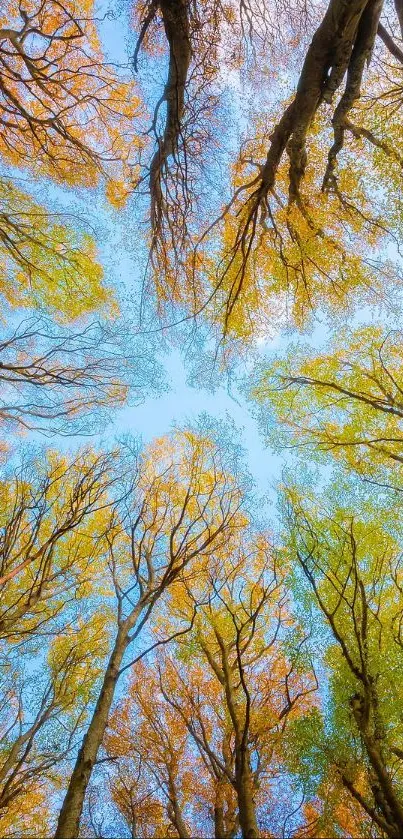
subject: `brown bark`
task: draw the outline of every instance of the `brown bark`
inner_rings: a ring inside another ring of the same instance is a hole
[[[343,0],[331,0],[321,23],[314,35],[305,59],[294,99],[284,113],[272,135],[270,147],[262,173],[261,194],[266,195],[273,187],[278,166],[286,147],[290,158],[290,200],[295,200],[298,195],[300,182],[304,174],[306,163],[305,141],[308,130],[319,106],[323,100],[330,102],[335,92],[339,87],[348,68],[360,20],[368,4],[368,0],[354,0],[350,2]]]
[[[172,795],[167,808],[169,818],[176,830],[178,834],[179,839],[192,839],[188,831],[181,812],[178,801],[176,791],[173,791],[173,795]]]
[[[353,713],[371,768],[370,783],[376,807],[386,825],[385,831],[389,837],[397,838],[403,836],[403,805],[395,788],[386,764],[383,746],[383,731],[378,712],[378,699],[373,678],[369,677],[363,680],[364,691],[355,695],[350,702]]]
[[[158,234],[163,214],[163,198],[161,184],[164,169],[170,156],[176,153],[180,136],[182,119],[185,107],[185,92],[189,67],[191,58],[191,48],[189,27],[188,0],[160,0],[159,5],[163,20],[166,37],[169,45],[169,69],[163,99],[166,103],[166,118],[163,136],[158,140],[158,148],[153,157],[150,167],[151,220],[154,233]]]
[[[377,33],[387,48],[394,57],[403,64],[403,52],[383,25],[379,22]]]
[[[51,716],[55,706],[51,704],[40,713],[35,721],[28,729],[25,733],[19,735],[14,742],[3,764],[0,769],[0,782],[4,781],[4,785],[0,787],[0,810],[6,809],[14,798],[16,798],[24,788],[26,778],[22,771],[29,754],[34,741],[35,735]],[[32,778],[36,772],[31,772]],[[57,758],[53,761],[56,763]]]
[[[216,627],[215,632],[220,649],[222,672],[222,677],[226,698],[226,702],[233,726],[235,738],[235,788],[237,796],[239,815],[239,822],[243,839],[257,839],[259,834],[253,797],[253,780],[250,765],[248,742],[249,724],[249,697],[243,677],[242,666],[238,661],[239,673],[246,697],[246,709],[241,709],[236,695],[233,672],[228,657],[228,650]]]
[[[334,126],[335,138],[323,184],[324,191],[334,184],[332,177],[340,141],[339,122],[339,118],[347,116],[350,105],[358,96],[365,61],[369,60],[372,50],[383,0],[331,0],[321,23],[315,33],[306,54],[294,98],[285,110],[271,135],[266,160],[257,178],[245,187],[254,187],[246,202],[229,261],[224,270],[224,276],[234,262],[235,254],[241,254],[241,263],[227,301],[226,324],[240,293],[258,226],[270,210],[269,204],[270,196],[274,189],[279,166],[286,150],[289,158],[289,203],[298,202],[301,206],[300,186],[304,177],[307,161],[306,141],[314,118],[321,103],[331,102],[335,93],[340,87],[346,74],[347,78],[343,99],[343,111],[336,109]]]
[[[378,673],[371,670],[373,663],[368,649],[369,619],[375,613],[374,604],[370,607],[365,586],[359,574],[357,554],[357,544],[351,519],[349,530],[350,551],[348,573],[336,571],[333,579],[326,568],[322,568],[316,541],[306,557],[297,549],[297,559],[311,585],[319,606],[327,620],[351,673],[358,681],[359,689],[350,699],[350,707],[361,739],[363,751],[369,761],[368,780],[374,801],[369,804],[342,769],[338,767],[344,785],[372,819],[390,839],[397,839],[403,835],[403,803],[387,763],[385,748],[385,728],[379,712],[379,702],[377,692]],[[330,581],[337,598],[330,610],[321,593],[319,580],[314,574],[320,570],[323,577]],[[352,625],[352,633],[345,618],[340,624],[339,608],[342,602],[349,608]],[[351,602],[346,593],[348,580],[353,582],[355,593]],[[315,532],[306,520],[309,529],[316,540]],[[298,521],[299,514],[294,514],[294,521]],[[343,543],[346,534],[343,528]]]
[[[215,790],[214,813],[214,839],[226,839],[227,833],[225,829],[224,814],[224,810],[225,792],[222,779],[216,782]]]
[[[363,741],[372,767],[377,781],[373,786],[372,790],[376,801],[390,827],[390,836],[400,837],[403,836],[403,807],[395,790],[389,774],[386,768],[381,749],[375,739],[366,733],[362,733]]]
[[[182,815],[182,811],[179,803],[175,779],[175,774],[170,767],[168,770],[168,779],[169,799],[167,809],[168,816],[172,824],[176,829],[179,839],[192,839],[189,833],[185,822]]]
[[[258,839],[259,834],[253,797],[253,782],[252,775],[249,764],[249,756],[246,754],[242,756],[236,756],[236,788],[239,812],[239,821],[243,839]]]
[[[383,817],[379,815],[375,808],[368,804],[365,798],[356,788],[349,778],[342,772],[341,774],[342,782],[345,787],[370,817],[377,826],[379,826],[390,839],[394,839],[395,834],[390,832],[390,827]]]
[[[214,835],[215,839],[225,839],[226,835],[224,824],[224,816],[223,805],[222,801],[218,802],[216,801],[214,808]]]
[[[70,780],[64,801],[59,816],[55,839],[77,839],[85,795],[88,784],[106,728],[122,661],[126,648],[129,642],[129,634],[141,610],[138,606],[133,614],[120,625],[115,642],[105,673],[101,689],[89,727],[84,737]]]
[[[228,790],[233,788],[228,786],[228,779],[223,776],[216,781],[215,790],[215,798],[213,814],[214,820],[214,835],[215,839],[231,839],[236,830],[237,818],[231,803],[228,797]]]
[[[334,142],[329,152],[328,163],[323,181],[323,189],[325,190],[332,186],[334,179],[334,171],[338,154],[343,146],[345,130],[345,121],[349,112],[360,95],[360,89],[365,63],[369,64],[373,48],[384,0],[369,0],[365,10],[360,19],[354,45],[348,67],[346,87],[333,116]]]

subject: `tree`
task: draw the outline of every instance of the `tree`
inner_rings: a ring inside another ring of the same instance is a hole
[[[105,646],[103,620],[96,616],[86,623],[79,619],[75,628],[64,625],[64,635],[53,639],[47,653],[42,652],[39,670],[32,668],[33,647],[26,646],[24,650],[2,652],[0,661],[2,674],[0,713],[1,717],[0,760],[0,830],[2,835],[17,836],[27,830],[42,831],[47,828],[51,831],[51,810],[48,797],[60,784],[63,763],[69,758],[85,720],[87,706],[91,699],[97,672],[94,654],[98,657]]]
[[[94,186],[103,171],[119,183],[132,164],[131,154],[138,146],[133,121],[138,112],[138,101],[131,82],[121,80],[113,66],[106,63],[102,55],[92,2],[44,0],[22,4],[9,0],[3,8],[0,23],[0,65],[2,69],[1,94],[0,155],[12,165],[27,166],[37,174],[49,175],[60,182],[72,185]]]
[[[260,375],[253,394],[259,404],[263,422],[269,400],[284,430],[285,443],[306,447],[308,451],[330,452],[333,458],[369,481],[383,482],[400,489],[399,469],[403,456],[402,448],[403,440],[400,429],[402,414],[402,370],[400,344],[401,332],[392,330],[388,332],[379,327],[364,327],[352,333],[344,331],[332,342],[329,352],[317,355],[294,350],[287,359],[277,361]]]
[[[334,772],[360,812],[363,823],[388,837],[401,836],[403,812],[402,761],[400,710],[402,698],[398,663],[401,657],[401,628],[402,624],[401,553],[400,529],[395,523],[395,536],[390,533],[390,521],[371,508],[360,515],[354,515],[337,503],[330,508],[314,497],[303,498],[297,487],[288,487],[285,496],[285,515],[289,533],[287,545],[290,554],[302,570],[330,632],[331,644],[327,645],[326,660],[331,673],[332,711],[324,741],[316,744],[316,751],[324,750],[327,769]]]
[[[200,780],[203,775],[203,766],[189,750],[188,733],[186,727],[164,700],[159,687],[158,670],[139,661],[131,673],[129,689],[124,699],[115,710],[111,718],[104,744],[113,766],[110,782],[112,799],[127,824],[132,836],[149,836],[153,830],[161,836],[169,835],[172,830],[182,839],[186,839],[200,832],[194,812],[189,826],[189,815],[184,814],[190,807],[194,811],[206,785]]]
[[[284,20],[289,4],[276,4],[287,70],[293,72],[297,44],[302,39],[307,48],[295,90],[281,106],[260,94],[256,115],[249,117],[250,128],[232,168],[232,195],[226,200],[218,199],[219,207],[214,216],[214,200],[209,202],[206,217],[198,211],[194,225],[190,208],[185,222],[172,212],[175,243],[167,221],[167,245],[161,248],[156,279],[158,298],[179,304],[187,315],[202,314],[228,337],[238,337],[248,343],[287,309],[297,326],[304,324],[316,308],[343,309],[372,295],[385,294],[384,284],[400,285],[400,277],[390,263],[385,247],[391,243],[398,244],[401,213],[400,192],[403,154],[398,115],[402,51],[399,45],[401,16],[400,5],[376,0],[360,0],[347,4],[342,0],[330,0],[315,31],[315,10],[305,7],[305,32],[295,26],[295,10]],[[172,148],[186,122],[184,101],[192,101],[188,46],[181,49],[180,108],[172,114],[175,130],[167,119],[165,126],[169,139],[167,151],[162,137],[157,149],[157,169],[176,179],[166,187],[167,197],[159,195],[158,225],[170,210],[170,197],[183,187],[185,165],[180,166]],[[234,9],[227,27],[237,33],[250,27],[254,46],[259,32],[270,30],[272,13],[269,2],[256,18],[260,23],[253,30],[254,3],[240,3],[239,13]],[[175,27],[189,46],[193,4],[181,3],[182,26]],[[162,4],[148,4],[141,20],[146,33]],[[221,38],[226,38],[224,5],[217,4],[216,18]],[[162,11],[172,62],[181,45],[174,42]],[[202,176],[190,188],[210,197],[206,176]],[[168,152],[176,163],[178,174],[166,162]],[[267,69],[257,52],[258,72]],[[208,10],[199,6],[201,21]],[[329,130],[333,131],[333,142],[329,148]],[[212,50],[212,74],[216,71]],[[172,72],[166,90],[175,79]]]
[[[236,6],[219,0],[203,0],[193,3],[188,0],[151,0],[133,3],[135,26],[138,33],[133,56],[133,65],[136,72],[140,70],[140,58],[144,53],[155,61],[162,51],[167,59],[166,82],[155,106],[152,121],[147,133],[151,136],[152,140],[143,157],[137,188],[149,196],[150,254],[160,303],[164,303],[170,296],[181,301],[182,290],[175,282],[175,265],[186,259],[186,250],[191,242],[194,226],[200,214],[207,214],[201,187],[206,169],[212,166],[212,155],[221,149],[217,135],[222,127],[222,114],[220,110],[223,88],[223,77],[238,67],[243,52],[241,22]],[[227,50],[222,48],[224,38],[228,46]],[[162,266],[167,276],[160,275]]]
[[[133,402],[141,401],[149,388],[157,390],[161,387],[161,373],[153,359],[150,344],[146,352],[141,338],[122,334],[122,323],[109,324],[101,321],[90,323],[80,329],[58,328],[46,317],[34,316],[19,322],[17,327],[8,331],[0,341],[0,379],[2,386],[0,405],[0,420],[6,432],[10,429],[19,433],[33,429],[49,434],[59,433],[69,435],[94,431],[106,421],[112,409],[123,405],[129,399]]]
[[[15,470],[13,477],[4,477],[0,483],[0,515],[1,519],[0,542],[0,585],[1,589],[0,636],[14,641],[25,637],[29,639],[44,630],[49,621],[54,628],[55,619],[73,602],[83,597],[90,583],[95,594],[95,584],[106,548],[105,538],[110,525],[111,508],[118,495],[112,493],[117,482],[118,452],[98,454],[87,448],[71,459],[49,451],[43,462],[43,454],[26,456]]]
[[[279,3],[274,11],[269,4],[243,1],[237,5],[215,0],[199,0],[193,4],[186,0],[176,3],[166,0],[151,0],[145,3],[134,3],[135,26],[138,33],[133,56],[133,68],[139,73],[141,55],[145,52],[155,60],[162,50],[167,58],[166,83],[156,104],[149,133],[154,138],[154,145],[146,156],[138,187],[145,185],[150,197],[151,259],[161,303],[171,294],[176,301],[186,299],[186,293],[174,282],[175,262],[186,263],[186,250],[191,244],[200,216],[205,220],[210,217],[206,209],[206,192],[203,187],[207,172],[215,168],[213,154],[225,157],[219,137],[229,114],[223,107],[228,78],[242,67],[247,70],[248,48],[253,52],[253,65],[266,58],[265,51],[275,52],[275,45],[287,39],[286,30],[291,17],[296,32],[307,11],[306,3],[297,4],[297,9],[283,8]],[[165,279],[159,275],[162,265],[167,275]]]
[[[114,67],[103,60],[91,2],[81,4],[70,1],[44,0],[22,4],[11,1],[5,5],[0,23],[1,102],[0,107],[0,158],[6,163],[27,168],[35,175],[50,176],[63,185],[95,187],[101,177],[107,180],[107,194],[112,204],[119,207],[128,195],[139,144],[134,125],[139,106],[131,82],[122,80]],[[62,213],[49,213],[18,188],[11,178],[2,175],[0,182],[0,290],[11,305],[45,305],[69,320],[109,304],[109,313],[116,312],[112,291],[102,284],[102,269],[96,257],[96,248],[91,236],[67,226]]]
[[[0,107],[0,156],[4,163],[27,168],[35,175],[50,176],[63,185],[95,187],[101,177],[107,180],[107,195],[112,204],[119,207],[128,194],[139,144],[134,125],[139,106],[131,81],[123,81],[115,67],[104,62],[91,3],[61,2],[50,0],[22,4],[9,1],[4,8],[0,23],[1,102]],[[108,316],[117,315],[117,306],[112,289],[105,285],[93,237],[66,222],[68,214],[50,213],[17,187],[13,180],[3,173],[0,182],[0,292],[11,306],[45,306],[60,319],[73,320],[91,311],[108,308]]]
[[[113,809],[124,833],[149,838],[214,834],[218,838],[290,835],[296,839],[360,835],[396,839],[403,833],[401,648],[403,642],[401,491],[402,403],[401,335],[384,327],[340,328],[341,319],[361,306],[396,312],[401,302],[403,0],[136,0],[114,12],[108,3],[102,20],[93,0],[6,0],[0,13],[0,295],[4,327],[0,339],[0,833],[15,836],[52,830],[57,818],[56,839],[74,839],[82,832],[103,839]],[[274,424],[275,443],[309,452],[321,480],[331,466],[342,465],[330,490],[314,493],[308,468],[303,486],[282,487],[284,530],[279,545],[261,520],[237,447],[208,422],[173,432],[143,449],[128,436],[117,446],[77,448],[75,435],[98,432],[113,410],[160,387],[161,375],[151,353],[169,321],[204,323],[191,351],[204,382],[204,343],[219,375],[240,353],[250,363],[274,327],[309,328],[317,314],[339,332],[330,346],[315,353],[290,346],[287,356],[260,366],[253,393],[263,424]],[[111,208],[123,210],[128,201],[143,218],[121,215],[137,263],[146,264],[139,298],[153,322],[145,337],[119,314],[132,300],[126,277],[114,288],[102,263],[99,226],[67,209],[61,191],[83,189],[109,224]],[[113,64],[103,55],[117,14],[125,15],[131,59]],[[72,435],[73,454],[25,447],[16,455],[16,442],[24,434]]]
[[[112,777],[112,789],[127,808],[137,766],[151,776],[147,788],[152,788],[154,778],[161,793],[150,796],[146,804],[158,812],[163,798],[168,819],[182,839],[198,834],[232,838],[240,828],[244,837],[259,835],[258,816],[271,802],[274,809],[276,779],[282,762],[282,739],[289,721],[302,715],[310,705],[310,695],[317,687],[316,679],[303,655],[304,638],[300,637],[293,652],[288,652],[285,636],[292,632],[282,577],[284,572],[277,567],[269,541],[263,533],[254,540],[242,540],[229,551],[227,546],[214,555],[214,562],[186,572],[185,586],[179,580],[170,591],[171,608],[182,620],[196,612],[191,632],[178,638],[166,654],[160,651],[147,667],[143,663],[134,671],[127,700],[114,713],[107,742],[109,755],[120,759],[117,778]],[[168,612],[159,631],[166,633],[166,621],[172,620]],[[122,791],[122,768],[126,782]]]
[[[236,551],[227,554],[224,567],[217,563],[202,597],[198,596],[202,604],[195,621],[195,646],[199,656],[199,668],[192,679],[192,669],[189,659],[185,660],[187,667],[177,671],[178,686],[176,691],[161,688],[166,701],[180,713],[205,761],[209,762],[217,781],[228,780],[236,794],[239,824],[244,837],[258,836],[257,805],[260,790],[262,804],[272,797],[270,781],[281,761],[281,738],[289,719],[303,712],[310,695],[317,687],[315,673],[309,670],[309,660],[302,663],[301,656],[305,639],[294,637],[294,652],[288,656],[284,645],[287,627],[292,625],[284,584],[285,569],[278,566],[270,542],[265,534],[259,534],[255,540],[241,543]],[[208,701],[199,690],[200,673],[207,664],[213,680],[219,688],[219,702],[221,721],[216,723],[221,743],[214,748],[214,737],[207,709],[215,716],[214,701]]]
[[[110,315],[117,309],[113,291],[104,284],[102,268],[98,260],[95,243],[92,236],[67,224],[72,219],[66,214],[48,212],[28,195],[20,190],[11,180],[3,177],[0,182],[0,294],[11,307],[45,307],[59,319],[72,320],[98,309],[105,309],[107,301]]]
[[[139,106],[131,82],[122,80],[120,73],[103,59],[91,3],[44,1],[6,4],[0,19],[0,157],[4,163],[27,168],[35,176],[50,176],[63,185],[95,187],[101,177],[107,180],[107,194],[112,204],[119,207],[128,193],[139,142],[133,125]],[[40,308],[60,321],[73,321],[96,310],[108,318],[117,317],[118,309],[115,293],[105,284],[94,238],[83,223],[71,213],[50,212],[17,186],[17,180],[3,172],[0,181],[0,295],[12,307]],[[112,333],[94,325],[58,340],[56,333],[47,327],[44,335],[39,317],[37,333],[31,325],[24,336],[25,324],[20,326],[12,338],[6,336],[0,346],[5,398],[2,415],[9,424],[63,431],[71,419],[101,405],[122,403],[127,395],[127,383],[112,373],[113,349],[95,359],[91,342],[110,341]],[[24,405],[15,401],[13,390],[18,391],[24,382],[27,401]],[[36,357],[30,354],[29,342],[38,345],[41,340],[46,347],[35,347]],[[24,352],[17,365],[12,355],[14,350]],[[69,360],[76,353],[80,356],[78,366]]]
[[[109,562],[117,606],[117,630],[91,721],[80,748],[59,816],[56,839],[68,839],[77,835],[87,786],[105,733],[118,679],[140,656],[128,651],[150,618],[157,603],[186,567],[200,555],[207,557],[230,537],[231,531],[242,526],[244,519],[240,514],[241,494],[235,477],[225,472],[225,461],[218,446],[206,437],[199,437],[191,431],[186,431],[158,441],[146,452],[134,481],[131,501],[126,501],[122,515],[110,529],[108,537],[110,549]],[[188,630],[188,625],[177,630],[172,635]],[[124,663],[125,654],[129,661]]]

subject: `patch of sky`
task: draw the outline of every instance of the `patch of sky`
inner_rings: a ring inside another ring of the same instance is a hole
[[[239,439],[247,452],[248,465],[259,492],[273,502],[275,498],[275,485],[281,477],[285,461],[284,456],[270,451],[262,440],[257,420],[250,411],[247,388],[237,383],[231,388],[226,377],[216,378],[213,387],[199,375],[198,385],[180,349],[168,345],[163,333],[143,337],[145,346],[152,344],[158,355],[162,355],[167,387],[162,393],[144,399],[143,403],[126,407],[116,412],[105,434],[94,439],[94,444],[108,445],[115,438],[129,433],[142,438],[146,442],[167,432],[172,426],[193,423],[202,412],[219,420],[233,421],[238,431]],[[118,215],[110,211],[99,189],[89,196],[83,190],[67,190],[48,182],[39,182],[20,174],[21,185],[56,211],[60,211],[75,224],[79,223],[94,230],[105,272],[106,281],[115,288],[121,300],[122,328],[135,330],[143,284],[142,273],[146,258],[141,219],[131,200],[127,209]],[[135,33],[131,29],[126,6],[116,4],[114,13],[106,13],[110,3],[102,2],[98,7],[102,40],[107,59],[129,70],[135,42]],[[260,337],[256,348],[258,360],[264,363],[276,354],[284,354],[293,344],[302,342],[313,349],[323,347],[330,334],[330,323],[323,313],[313,319],[310,329],[301,336],[280,328]],[[164,80],[164,61],[153,61],[153,75],[147,78],[148,96],[152,99]],[[382,314],[365,305],[350,317],[350,326],[371,322]],[[234,107],[243,83],[232,77],[228,81],[228,104]],[[56,442],[59,448],[75,448],[83,441],[75,436]],[[147,77],[151,63],[143,58]],[[251,363],[247,364],[244,382],[250,373]],[[242,123],[242,108],[240,103],[237,109]],[[199,357],[204,365],[203,349]],[[234,142],[238,131],[234,128]],[[333,321],[333,329],[339,325]]]

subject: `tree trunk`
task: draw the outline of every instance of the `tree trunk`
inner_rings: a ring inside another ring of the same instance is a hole
[[[370,783],[376,806],[386,823],[385,830],[390,837],[403,837],[403,804],[393,782],[393,777],[390,773],[385,762],[382,745],[383,737],[383,728],[378,716],[378,700],[373,677],[367,685],[363,694],[356,694],[350,701],[350,705],[373,771],[373,779]]]
[[[224,818],[223,807],[216,804],[214,808],[214,835],[215,839],[225,839],[226,835],[224,825]]]
[[[253,797],[253,783],[247,754],[240,763],[239,770],[236,768],[236,786],[239,814],[239,821],[243,839],[258,839],[259,834]]]
[[[218,780],[216,784],[214,811],[214,835],[215,839],[225,839],[226,833],[224,823],[224,809],[223,805],[224,803],[223,786],[222,781]]]
[[[187,829],[187,827],[183,819],[182,814],[177,800],[176,793],[175,789],[171,795],[171,799],[169,802],[167,810],[169,818],[171,822],[175,828],[178,834],[179,839],[191,839],[190,835]]]
[[[359,44],[354,51],[357,34],[362,17],[369,14],[371,7],[375,5],[375,0],[329,0],[328,7],[322,20],[313,37],[305,57],[294,98],[284,112],[272,134],[266,161],[262,170],[261,183],[256,193],[257,208],[273,189],[279,165],[286,147],[290,158],[290,176],[289,196],[291,202],[297,199],[299,194],[299,187],[304,175],[307,159],[305,144],[307,135],[319,105],[324,101],[330,103],[334,95],[341,85],[348,70],[351,74],[350,64],[353,54],[357,62],[363,61],[369,57],[370,40],[365,42],[365,48],[361,50]],[[353,87],[355,91],[361,79],[358,71]],[[344,96],[350,93],[350,81],[348,77]],[[372,34],[375,38],[376,24]],[[382,5],[380,0],[379,11]]]
[[[182,121],[185,107],[185,93],[191,56],[191,49],[189,25],[189,8],[187,0],[160,0],[159,5],[163,20],[166,37],[169,45],[169,64],[168,77],[165,88],[164,97],[166,104],[166,116],[164,132],[158,143],[158,148],[153,157],[150,166],[151,217],[153,226],[156,231],[161,224],[161,220],[163,213],[163,199],[161,181],[168,158],[176,153],[180,137]]]
[[[369,759],[374,771],[379,784],[378,789],[378,796],[373,786],[372,790],[377,804],[380,808],[388,822],[390,823],[396,837],[403,837],[403,806],[395,789],[391,778],[386,768],[380,749],[370,736],[364,734],[363,737]]]
[[[86,791],[97,756],[99,748],[102,742],[108,719],[123,656],[127,646],[131,627],[126,620],[119,629],[111,655],[105,673],[102,686],[88,730],[84,737],[82,745],[78,753],[76,762],[59,816],[55,839],[78,839],[80,820]]]
[[[238,667],[243,688],[247,700],[245,712],[240,706],[233,680],[233,675],[229,661],[227,649],[218,631],[214,631],[221,650],[222,670],[222,678],[221,682],[224,686],[227,706],[231,720],[235,737],[235,781],[234,785],[237,796],[239,815],[239,822],[243,839],[258,839],[259,835],[253,797],[253,780],[250,768],[249,751],[247,743],[247,734],[249,727],[249,695],[244,681],[242,666],[238,660]]]

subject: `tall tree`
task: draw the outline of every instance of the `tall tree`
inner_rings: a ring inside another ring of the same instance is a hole
[[[310,695],[317,687],[316,679],[302,653],[304,638],[300,637],[292,654],[284,639],[291,631],[292,620],[288,611],[281,570],[276,565],[270,544],[265,535],[258,535],[255,541],[244,540],[228,552],[228,546],[215,555],[213,565],[198,567],[197,574],[189,572],[184,590],[180,583],[171,589],[171,606],[182,619],[196,609],[192,632],[176,640],[174,651],[161,654],[146,668],[134,672],[132,685],[126,703],[114,713],[108,747],[112,757],[114,744],[123,760],[126,782],[135,769],[129,758],[133,751],[140,762],[160,784],[168,819],[182,839],[197,833],[213,833],[217,837],[234,837],[240,827],[243,837],[259,836],[258,815],[275,796],[274,791],[282,762],[282,739],[289,720],[297,718],[310,706]],[[155,809],[160,805],[159,795],[152,797]],[[120,789],[121,780],[118,774],[115,788]],[[147,687],[154,684],[151,697]]]
[[[80,748],[59,816],[56,839],[72,839],[77,835],[87,786],[103,739],[119,676],[141,656],[128,650],[138,638],[158,602],[186,567],[201,554],[205,557],[230,539],[231,532],[243,525],[244,517],[240,515],[241,493],[235,477],[225,472],[225,462],[218,447],[210,440],[185,431],[157,441],[146,453],[140,464],[139,474],[135,477],[132,499],[125,502],[124,514],[110,530],[110,568],[117,604],[117,630],[91,721]],[[184,630],[182,625],[173,635]]]
[[[0,658],[2,675],[0,711],[1,725],[0,750],[0,828],[2,835],[15,836],[24,834],[27,830],[37,832],[50,831],[52,823],[51,795],[59,787],[65,763],[70,759],[85,720],[87,707],[92,698],[95,679],[98,673],[97,660],[105,649],[104,624],[102,616],[95,616],[91,621],[79,620],[74,628],[65,623],[60,636],[53,639],[47,651],[29,644],[24,649],[2,650]]]
[[[259,11],[268,29],[276,12],[286,58],[286,71],[291,82],[285,104],[271,101],[269,88],[265,98],[260,85],[257,113],[248,114],[249,126],[232,170],[232,196],[214,202],[206,177],[192,180],[193,191],[198,188],[208,207],[206,215],[197,212],[194,225],[190,211],[173,243],[162,249],[156,279],[158,298],[175,302],[187,315],[204,314],[225,336],[237,336],[248,343],[286,312],[299,327],[317,308],[340,309],[373,295],[386,294],[382,286],[400,284],[400,275],[389,265],[386,247],[398,241],[401,212],[400,196],[403,153],[399,118],[401,61],[401,7],[383,0],[360,0],[347,4],[342,0],[332,0],[327,4],[305,5],[305,32],[295,26],[295,8],[284,21],[289,3],[263,4]],[[256,45],[256,31],[266,31],[262,22],[253,31],[254,3],[240,3],[238,16],[234,8],[227,29],[239,32],[251,25]],[[161,203],[160,216],[169,213],[169,200],[183,184],[184,163]],[[181,88],[191,89],[188,48],[181,48]],[[161,4],[147,4],[142,21],[145,32],[157,20]],[[184,42],[189,43],[194,4],[184,3],[180,5],[187,32]],[[217,4],[216,18],[222,41],[226,40],[224,4]],[[163,171],[168,168],[162,138],[155,153]],[[182,113],[176,113],[176,136],[186,122],[181,92]],[[295,47],[303,41],[300,76],[295,69],[295,54],[299,60],[302,50]],[[209,8],[195,5],[202,22]],[[173,62],[176,49],[166,29]],[[242,65],[248,79],[251,64]],[[180,214],[173,212],[173,227]],[[186,245],[181,248],[186,225]],[[212,52],[213,73],[217,70]],[[329,147],[329,130],[334,134]],[[259,71],[267,68],[261,61]]]
[[[63,185],[95,187],[101,177],[107,181],[107,194],[112,204],[120,205],[129,192],[139,143],[134,124],[139,104],[131,81],[123,81],[121,71],[104,61],[92,3],[49,0],[39,2],[15,3],[10,1],[3,7],[0,22],[1,99],[0,104],[0,157],[4,163],[27,168],[32,174],[50,176]],[[0,186],[0,211],[1,291],[12,305],[44,305],[71,319],[111,302],[112,292],[103,285],[101,269],[92,237],[70,227],[61,213],[49,213],[16,185],[12,179],[2,174]]]
[[[12,640],[31,637],[49,621],[53,622],[69,603],[83,594],[91,579],[94,586],[98,571],[97,567],[107,546],[104,540],[110,525],[110,514],[114,499],[113,490],[117,480],[118,460],[117,452],[98,454],[88,448],[70,459],[50,452],[43,463],[43,453],[27,455],[15,470],[13,477],[4,477],[0,483],[0,582],[1,596],[0,619],[0,636]]]
[[[31,175],[50,176],[62,185],[93,187],[101,180],[106,181],[106,192],[111,203],[119,207],[130,191],[133,171],[140,144],[135,123],[139,107],[132,80],[123,78],[122,69],[106,62],[103,57],[95,12],[91,2],[35,0],[27,3],[6,2],[0,18],[0,157],[3,163],[27,168]],[[11,306],[45,307],[59,319],[72,320],[96,310],[115,317],[118,309],[114,293],[103,281],[103,272],[93,237],[72,213],[50,212],[20,189],[15,180],[3,172],[0,181],[0,293]]]
[[[103,57],[92,2],[44,0],[23,3],[10,0],[3,6],[0,27],[1,104],[0,155],[13,165],[26,166],[37,173],[49,175],[60,182],[94,187],[102,170],[120,180],[122,170],[131,166],[131,152],[138,146],[133,120],[138,111],[138,101],[131,81],[122,81],[113,65],[107,63]]]
[[[132,81],[123,79],[122,69],[106,62],[102,54],[97,22],[92,3],[50,0],[25,3],[8,2],[2,7],[0,18],[0,157],[2,164],[23,167],[34,177],[49,176],[66,187],[95,187],[100,180],[106,181],[106,192],[111,203],[119,206],[128,194],[139,145],[135,122],[139,108]],[[49,211],[19,187],[24,178],[10,177],[5,168],[0,177],[0,296],[11,308],[24,307],[39,308],[61,321],[72,321],[95,311],[110,319],[119,313],[114,291],[105,283],[93,232],[74,213]],[[127,392],[125,383],[111,375],[113,349],[105,355],[91,352],[91,335],[95,338],[96,327],[85,330],[81,324],[81,330],[56,344],[56,336],[29,329],[25,337],[21,327],[11,341],[7,334],[1,342],[1,366],[5,397],[2,415],[12,425],[45,427],[62,430],[73,417],[101,404],[123,402]],[[27,401],[22,403],[14,398],[24,382]],[[99,327],[96,344],[107,338]],[[12,352],[21,353],[17,364]],[[37,347],[42,338],[47,347]],[[75,353],[79,359],[77,366],[73,360]],[[85,389],[89,398],[86,409]]]
[[[250,0],[232,4],[218,0],[198,0],[194,3],[185,0],[175,3],[170,0],[151,0],[133,3],[136,29],[138,33],[133,56],[134,70],[141,73],[141,57],[144,52],[155,60],[161,50],[167,58],[166,81],[156,104],[149,132],[154,142],[149,154],[144,156],[143,167],[138,186],[143,190],[145,185],[150,198],[151,256],[160,297],[171,294],[178,300],[186,300],[186,293],[174,281],[175,262],[186,261],[186,250],[190,245],[200,215],[207,220],[204,184],[206,171],[214,167],[213,154],[225,154],[220,136],[228,116],[224,104],[229,79],[242,67],[246,72],[251,58],[254,66],[260,61],[265,61],[265,50],[272,57],[280,41],[285,42],[289,36],[290,18],[297,32],[301,20],[307,16],[307,4],[299,3],[293,8],[286,4],[271,5]],[[162,278],[157,271],[163,266],[167,276]]]
[[[109,724],[105,745],[114,767],[110,781],[112,797],[133,836],[147,835],[153,828],[162,836],[168,835],[171,828],[183,839],[199,833],[200,824],[195,813],[189,814],[190,807],[193,812],[207,790],[202,766],[189,749],[187,728],[164,700],[160,690],[157,667],[139,662],[132,672],[129,687],[125,698],[114,711]],[[164,673],[164,682],[166,677],[169,684],[169,673]]]
[[[327,651],[326,660],[331,673],[330,684],[332,699],[331,717],[323,739],[316,742],[316,753],[323,749],[326,762],[325,772],[333,771],[360,811],[365,830],[374,829],[383,836],[396,837],[401,836],[403,821],[403,794],[401,726],[401,681],[399,675],[402,638],[401,537],[400,528],[394,523],[395,535],[390,534],[390,521],[369,507],[364,515],[353,515],[341,505],[334,504],[329,508],[318,498],[301,497],[299,489],[291,486],[285,494],[285,514],[289,532],[288,549],[303,573],[330,632],[332,641]]]
[[[369,481],[380,481],[401,490],[400,467],[403,456],[401,426],[402,410],[402,392],[401,333],[397,330],[386,331],[380,327],[363,327],[352,333],[345,330],[332,342],[328,352],[317,354],[302,351],[292,353],[285,359],[276,361],[259,376],[253,394],[260,407],[262,425],[267,427],[266,419],[271,406],[284,429],[282,436],[285,444],[304,447],[309,453],[328,452],[336,459]]]

